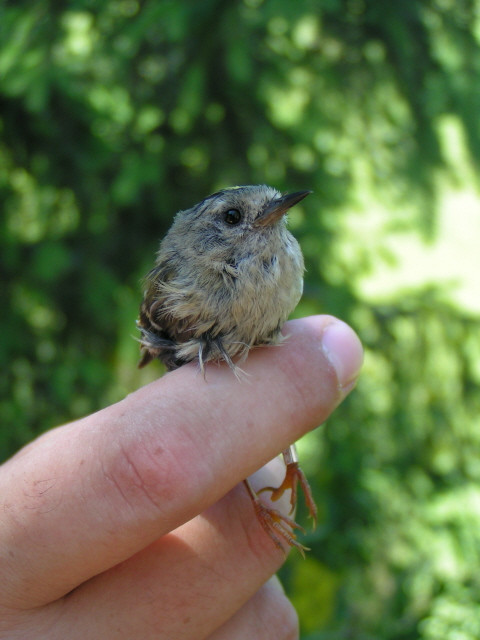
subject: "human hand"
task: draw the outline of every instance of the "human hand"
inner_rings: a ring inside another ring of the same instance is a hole
[[[254,349],[242,367],[249,377],[239,382],[225,365],[208,365],[206,382],[191,363],[142,388],[115,405],[47,433],[28,445],[0,468],[0,494],[3,506],[0,527],[0,639],[160,640],[234,640],[250,637],[279,640],[298,636],[295,614],[273,575],[286,558],[274,545],[256,518],[241,481],[327,417],[353,385],[362,361],[360,342],[347,326],[326,315],[289,322],[285,328],[291,337],[280,347]],[[263,471],[280,478],[277,461]]]

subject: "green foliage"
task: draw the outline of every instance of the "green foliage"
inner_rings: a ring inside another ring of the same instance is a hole
[[[292,212],[290,225],[302,244],[308,267],[304,299],[296,315],[325,311],[342,317],[357,329],[366,347],[365,369],[357,390],[324,426],[299,445],[322,512],[320,528],[306,540],[313,549],[305,562],[292,556],[282,575],[301,616],[305,639],[474,640],[480,636],[478,605],[480,594],[480,383],[478,166],[480,161],[479,0],[412,0],[404,3],[375,0],[266,0],[175,2],[168,0],[80,0],[54,5],[43,0],[0,4],[0,263],[4,304],[0,308],[0,356],[5,368],[0,378],[0,454],[3,459],[43,430],[104,406],[160,373],[160,369],[136,371],[135,319],[141,292],[140,278],[150,266],[158,241],[176,212],[224,185],[267,182],[281,189],[314,188],[315,194]]]

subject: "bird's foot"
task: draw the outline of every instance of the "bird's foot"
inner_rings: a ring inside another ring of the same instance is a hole
[[[310,550],[297,540],[294,530],[297,529],[305,533],[304,529],[291,518],[282,514],[277,510],[269,507],[260,501],[257,494],[252,488],[248,480],[244,480],[245,484],[253,503],[256,515],[260,523],[275,545],[278,548],[285,552],[285,546],[296,547],[304,557],[304,551]]]
[[[306,477],[296,461],[288,462],[284,479],[278,488],[272,487],[265,487],[258,491],[258,495],[266,490],[271,492],[270,498],[272,502],[278,501],[287,490],[291,490],[290,500],[291,508],[290,513],[294,512],[297,500],[298,486],[299,483],[304,494],[306,504],[309,514],[313,521],[313,528],[316,527],[318,513],[311,489]]]

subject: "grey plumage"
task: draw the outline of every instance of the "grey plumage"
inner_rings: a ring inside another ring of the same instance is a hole
[[[280,329],[300,299],[303,287],[304,262],[298,243],[286,227],[285,212],[311,192],[304,191],[284,196],[271,187],[262,185],[234,187],[212,194],[190,209],[178,212],[170,229],[160,245],[155,266],[146,277],[146,287],[138,324],[141,334],[142,355],[139,367],[158,357],[171,370],[186,362],[198,361],[202,370],[205,362],[224,359],[235,371],[234,361],[246,356],[250,348],[259,345],[272,345],[281,342]]]

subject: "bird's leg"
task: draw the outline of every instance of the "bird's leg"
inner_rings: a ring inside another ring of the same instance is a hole
[[[284,544],[296,547],[304,557],[304,550],[310,550],[297,540],[293,529],[298,529],[304,532],[304,529],[292,519],[282,514],[275,509],[269,507],[261,502],[257,495],[247,478],[244,482],[254,507],[256,515],[262,526],[277,547],[285,552]]]
[[[292,445],[282,453],[286,467],[286,473],[283,481],[278,488],[272,487],[264,487],[258,493],[266,491],[271,491],[270,499],[274,502],[281,498],[286,489],[291,491],[290,499],[291,509],[290,513],[294,512],[297,500],[297,486],[299,482],[303,491],[307,508],[313,521],[313,528],[316,528],[317,518],[317,508],[315,504],[310,486],[305,475],[299,466],[297,453],[295,445]]]

